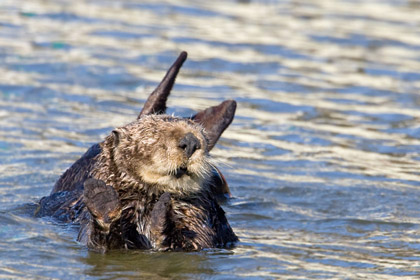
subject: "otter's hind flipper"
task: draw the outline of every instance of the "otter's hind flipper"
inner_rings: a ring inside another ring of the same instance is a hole
[[[195,122],[200,123],[206,130],[208,134],[209,140],[208,150],[210,151],[214,146],[222,133],[229,126],[233,119],[236,109],[236,102],[233,100],[227,100],[216,106],[210,107],[198,113],[194,116],[192,118]],[[166,110],[166,101],[174,85],[178,72],[187,58],[187,52],[184,51],[180,53],[177,59],[170,68],[163,79],[157,87],[150,95],[145,103],[143,108],[138,117],[138,119],[144,115],[153,114],[163,114]]]
[[[154,91],[151,93],[138,117],[139,118],[144,115],[153,114],[161,114],[165,113],[166,109],[166,102],[168,97],[175,82],[175,80],[180,69],[185,61],[187,57],[187,52],[184,51],[180,53],[177,59],[170,68],[163,79]]]
[[[210,107],[198,113],[192,117],[192,120],[202,125],[205,129],[207,133],[208,140],[208,150],[210,151],[214,146],[220,137],[223,132],[231,123],[234,117],[236,109],[236,101],[232,100],[227,100],[216,106]]]
[[[208,152],[212,149],[225,129],[231,124],[235,114],[237,103],[233,100],[227,100],[216,106],[210,107],[198,113],[192,117],[192,120],[202,125],[205,129],[208,140]],[[232,197],[227,183],[221,172],[216,167],[213,170],[212,178],[210,186],[213,193],[219,201],[222,201]]]

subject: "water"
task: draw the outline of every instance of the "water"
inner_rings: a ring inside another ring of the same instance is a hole
[[[3,0],[0,6],[0,279],[136,279],[141,278],[244,279],[420,279],[420,60],[420,2],[407,0],[347,1],[320,0],[278,1],[202,1],[184,0],[163,2],[126,0],[58,1],[39,0],[23,1]],[[189,51],[189,57],[181,72],[168,104],[170,113],[186,116],[228,98],[239,101],[236,118],[212,152],[229,183],[235,199],[223,205],[231,225],[242,241],[232,250],[212,250],[196,253],[160,253],[137,251],[114,251],[103,255],[91,252],[75,241],[78,230],[46,218],[36,220],[30,214],[36,201],[49,193],[58,177],[92,144],[100,141],[115,127],[129,122],[135,118],[148,95],[181,50]]]

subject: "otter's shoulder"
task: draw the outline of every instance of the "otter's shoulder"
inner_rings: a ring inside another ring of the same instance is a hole
[[[96,161],[96,157],[101,153],[102,150],[100,142],[91,146],[85,153],[81,158],[80,158],[63,173],[55,184],[51,194],[64,191],[72,191],[82,186],[84,182],[88,177]]]

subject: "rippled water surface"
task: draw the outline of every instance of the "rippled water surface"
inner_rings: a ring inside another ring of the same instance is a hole
[[[407,0],[347,1],[320,0],[276,1],[116,1],[100,0],[54,1],[42,0],[20,1],[0,1],[0,279],[81,279],[176,278],[253,279],[420,279],[420,2]],[[196,253],[160,253],[137,251],[114,251],[103,255],[91,252],[75,241],[77,230],[49,219],[36,219],[31,216],[34,203],[49,192],[60,174],[92,144],[100,141],[115,127],[130,122],[135,118],[149,94],[182,49],[188,51],[189,57],[181,72],[168,104],[170,113],[186,116],[227,99],[238,100],[236,118],[212,152],[229,183],[235,198],[223,205],[231,224],[241,241],[234,250],[214,250]]]

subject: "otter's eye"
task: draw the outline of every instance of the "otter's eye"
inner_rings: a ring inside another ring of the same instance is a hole
[[[195,151],[201,148],[201,145],[199,139],[191,133],[187,133],[180,141],[178,147],[182,149],[187,157],[189,158]]]

